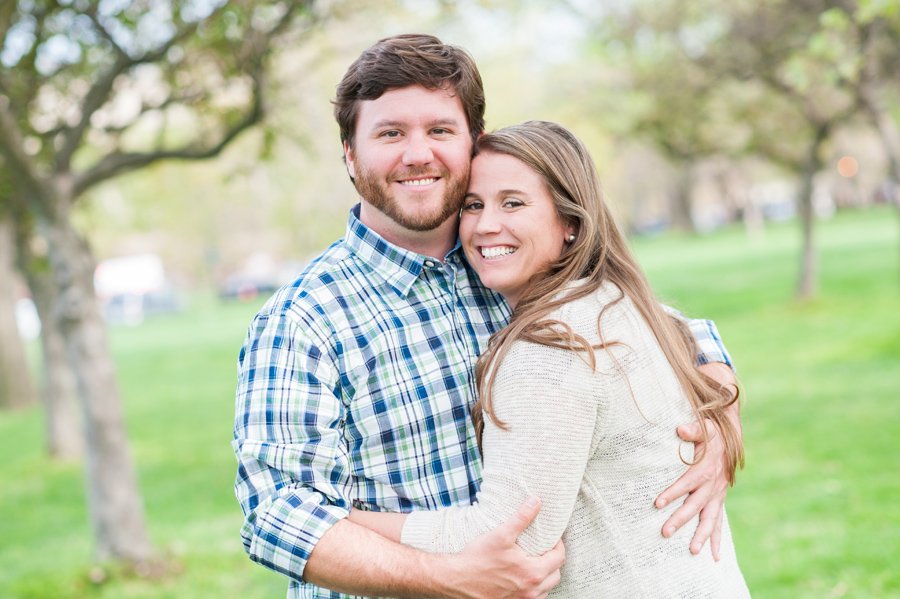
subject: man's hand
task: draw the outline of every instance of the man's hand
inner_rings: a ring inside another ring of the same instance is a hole
[[[703,451],[703,459],[689,468],[687,472],[657,498],[655,504],[659,509],[686,494],[690,495],[663,525],[662,533],[664,537],[670,537],[682,526],[699,513],[700,522],[690,545],[691,553],[698,554],[707,540],[710,540],[712,555],[718,562],[723,518],[723,506],[729,483],[725,474],[727,465],[723,442],[717,428],[712,422],[705,420],[701,423],[696,422],[679,426],[677,432],[683,440],[695,443],[695,456]],[[701,371],[723,385],[735,385],[734,373],[724,364],[714,363],[701,366]],[[725,411],[740,431],[740,419],[738,402],[736,401]],[[703,431],[705,426],[709,444],[704,444]]]
[[[543,556],[531,558],[516,544],[518,537],[536,517],[540,508],[540,502],[536,497],[530,499],[504,524],[471,542],[461,554],[452,555],[423,553],[393,542],[377,533],[346,519],[339,521],[322,536],[312,552],[303,574],[304,581],[349,594],[384,597],[423,597],[435,599],[543,599],[558,582],[565,552],[561,542]]]
[[[725,462],[724,445],[719,437],[717,428],[712,422],[704,420],[709,440],[703,459],[692,467],[680,478],[660,495],[655,502],[659,509],[688,492],[689,496],[682,506],[677,509],[663,526],[662,533],[664,537],[670,537],[682,526],[696,515],[700,513],[700,522],[691,544],[690,549],[693,554],[698,554],[707,540],[711,539],[711,547],[714,559],[718,561],[719,557],[718,553],[721,535],[722,509],[728,485],[725,473]],[[695,442],[695,453],[702,451],[704,444],[701,423],[678,426],[678,434],[683,440]]]
[[[565,551],[561,541],[551,550],[539,557],[529,557],[516,543],[518,537],[536,517],[540,508],[540,500],[533,496],[508,520],[499,527],[469,543],[458,557],[456,587],[459,592],[458,597],[468,599],[543,599],[560,580],[560,569],[565,557]]]

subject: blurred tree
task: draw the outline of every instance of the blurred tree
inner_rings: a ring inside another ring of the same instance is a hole
[[[642,139],[656,147],[675,168],[677,173],[671,207],[672,223],[677,229],[696,232],[692,213],[692,199],[695,183],[695,169],[698,162],[711,156],[732,153],[735,124],[719,122],[728,114],[716,110],[716,102],[721,93],[721,81],[718,75],[695,63],[684,46],[666,34],[663,28],[674,22],[687,22],[694,18],[690,14],[691,5],[682,2],[648,7],[636,5],[613,19],[603,19],[596,33],[601,42],[598,50],[610,61],[627,72],[626,84],[618,90],[632,96],[633,109],[621,119],[617,133],[621,136]]]
[[[895,119],[891,115],[891,108],[897,108],[896,100],[900,85],[900,3],[895,0],[884,1],[862,0],[855,3],[843,3],[828,10],[820,16],[821,30],[811,44],[822,57],[845,65],[838,73],[844,84],[853,87],[866,114],[878,131],[889,159],[890,176],[895,183],[900,183],[900,130]]]
[[[88,494],[98,559],[146,560],[151,554],[136,477],[127,441],[119,393],[101,316],[93,291],[94,260],[87,244],[70,222],[73,206],[86,191],[106,179],[167,159],[203,159],[215,156],[242,132],[259,122],[264,114],[267,64],[276,40],[306,32],[317,20],[312,0],[251,1],[193,0],[16,0],[0,4],[0,150],[16,196],[0,197],[6,205],[20,198],[24,209],[16,212],[22,249],[29,244],[29,222],[44,240],[50,283],[42,317],[57,322],[81,397],[86,426]],[[26,256],[29,267],[41,261]]]
[[[10,220],[0,215],[0,291],[0,409],[25,407],[36,401],[36,395],[27,364],[24,346],[18,329],[15,311],[17,274],[15,268],[14,229]]]
[[[75,375],[66,356],[65,344],[57,319],[52,317],[52,303],[59,294],[55,289],[55,280],[50,271],[44,239],[34,234],[34,223],[25,203],[11,186],[7,186],[0,194],[15,224],[15,254],[19,272],[23,273],[42,322],[40,338],[43,357],[43,380],[41,386],[41,395],[44,407],[47,454],[54,458],[67,461],[82,457],[84,448],[84,437],[82,419],[78,411],[78,396]]]
[[[619,17],[626,26],[613,32],[612,40],[628,40],[630,64],[641,92],[651,96],[659,110],[648,110],[633,122],[634,132],[647,133],[664,149],[679,143],[693,155],[750,153],[761,154],[795,172],[803,180],[798,201],[803,224],[803,245],[798,293],[803,298],[814,294],[816,287],[816,258],[813,242],[813,182],[821,168],[823,147],[833,130],[859,112],[855,90],[842,75],[852,64],[842,57],[839,61],[822,47],[821,22],[836,3],[830,0],[773,0],[762,3],[738,3],[721,0],[675,0],[622,5]]]
[[[853,89],[865,114],[877,130],[889,162],[889,180],[886,188],[896,206],[900,208],[900,129],[890,109],[897,109],[897,98],[900,91],[900,2],[894,1],[861,0],[855,3],[843,3],[823,13],[820,20],[821,30],[810,44],[824,58],[846,66],[837,72],[843,83]]]

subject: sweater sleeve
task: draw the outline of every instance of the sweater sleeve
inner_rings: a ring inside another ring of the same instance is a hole
[[[406,520],[402,533],[402,542],[421,550],[436,553],[458,553],[473,539],[492,530],[504,522],[532,495],[540,496],[543,505],[537,518],[519,537],[518,544],[530,555],[540,555],[553,547],[560,538],[570,518],[592,448],[592,441],[597,420],[599,387],[604,376],[593,376],[593,370],[574,352],[518,341],[510,350],[499,367],[493,390],[493,400],[497,416],[506,426],[505,430],[486,417],[483,441],[484,454],[482,486],[473,505],[412,513]]]

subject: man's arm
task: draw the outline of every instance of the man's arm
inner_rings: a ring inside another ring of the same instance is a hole
[[[454,555],[424,553],[396,543],[348,520],[339,521],[319,539],[306,565],[304,579],[316,585],[348,593],[376,596],[440,598],[444,599],[543,598],[559,582],[559,569],[564,559],[564,550],[561,543],[541,557],[528,557],[516,543],[517,536],[533,521],[541,505],[534,497],[500,527],[470,543],[462,553]]]
[[[296,315],[279,308],[288,302],[271,300],[251,324],[239,359],[233,447],[238,463],[235,491],[245,517],[241,532],[245,549],[253,562],[300,581],[308,557],[317,540],[349,513],[349,459],[339,425],[345,418],[345,408],[336,393],[339,377],[313,322],[298,324]]]

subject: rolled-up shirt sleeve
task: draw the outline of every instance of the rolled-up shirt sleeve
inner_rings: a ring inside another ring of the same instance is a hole
[[[332,356],[313,327],[297,314],[264,309],[251,324],[238,361],[238,380],[233,447],[238,463],[235,491],[245,517],[241,532],[245,548],[252,561],[300,581],[312,549],[330,527],[349,514],[350,471],[347,448],[342,432],[346,409],[340,398],[340,378]]]
[[[677,310],[661,303],[664,310],[671,315],[683,321],[692,333],[697,344],[697,353],[696,366],[716,362],[724,363],[734,370],[734,365],[715,324],[712,320],[696,319],[690,319]]]

